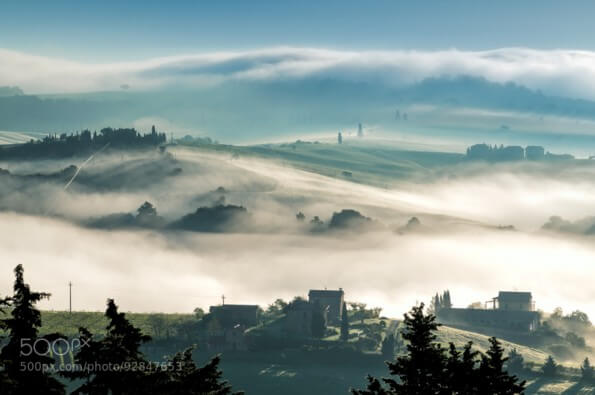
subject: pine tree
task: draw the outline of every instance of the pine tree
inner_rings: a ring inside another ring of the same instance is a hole
[[[94,367],[98,366],[103,368],[99,369],[67,371],[62,374],[71,379],[83,379],[84,382],[74,393],[106,394],[110,392],[116,394],[138,393],[146,381],[147,372],[151,371],[151,364],[140,351],[140,346],[150,340],[149,336],[143,334],[127,320],[124,313],[120,313],[113,299],[108,299],[105,315],[109,321],[104,338],[98,340],[85,328],[79,328],[79,336],[83,345],[75,357],[75,365]]]
[[[544,376],[549,377],[553,377],[557,376],[558,366],[553,357],[550,354],[547,359],[542,368],[542,372]]]
[[[515,373],[519,373],[523,371],[524,367],[524,359],[522,355],[515,349],[511,349],[508,355],[508,359],[506,365],[508,371]]]
[[[589,359],[587,358],[586,357],[582,364],[581,369],[581,380],[585,382],[591,382],[595,376],[594,368],[590,363]]]
[[[24,270],[21,264],[14,269],[15,279],[12,296],[1,300],[0,305],[11,307],[10,317],[0,320],[0,328],[8,332],[8,341],[0,351],[0,393],[9,395],[14,394],[64,394],[64,385],[46,371],[54,366],[54,360],[51,356],[51,342],[63,337],[58,334],[47,335],[42,337],[38,336],[38,330],[41,326],[41,313],[33,306],[41,300],[49,298],[51,294],[31,291],[29,285],[24,282]]]
[[[504,368],[504,364],[508,359],[503,356],[504,350],[499,342],[494,336],[489,339],[490,347],[485,355],[483,355],[479,369],[479,374],[481,379],[479,382],[479,393],[488,393],[498,395],[519,394],[525,389],[525,382],[518,383],[518,377],[509,374]]]
[[[446,368],[447,374],[446,378],[447,388],[447,393],[460,394],[474,394],[478,393],[478,383],[479,379],[476,367],[477,361],[478,351],[472,350],[472,342],[468,342],[464,347],[463,352],[458,351],[453,343],[449,343],[449,349],[448,358],[446,362]]]
[[[400,357],[393,363],[388,364],[389,370],[392,375],[399,376],[401,383],[392,380],[386,382],[397,393],[417,393],[421,394],[434,392],[442,387],[445,359],[444,351],[439,344],[435,343],[436,337],[434,333],[440,325],[435,320],[435,315],[424,315],[423,310],[424,304],[413,308],[409,314],[405,314],[404,319],[405,328],[402,334],[403,339],[408,342],[407,347],[408,355]]]
[[[431,314],[425,315],[423,311],[424,303],[412,308],[411,312],[404,315],[405,328],[402,333],[402,337],[407,341],[407,355],[398,357],[396,361],[387,363],[391,375],[397,376],[398,380],[386,378],[381,379],[390,387],[386,391],[377,379],[369,377],[368,389],[364,391],[353,390],[353,395],[384,394],[440,394],[444,387],[444,382],[446,358],[442,347],[436,341],[436,337],[434,333],[440,325],[435,322],[435,316]]]
[[[349,337],[349,320],[346,303],[343,303],[343,306],[341,320],[341,331],[340,336],[342,341],[348,341]]]
[[[232,395],[232,388],[226,381],[222,381],[222,373],[219,368],[220,357],[216,356],[210,360],[207,364],[202,367],[198,367],[194,361],[192,356],[193,348],[191,347],[181,352],[177,353],[173,357],[168,359],[167,365],[172,368],[165,370],[159,370],[154,373],[149,380],[150,386],[146,388],[145,394],[191,395],[201,395],[205,394],[214,395]],[[240,395],[244,392],[235,392],[234,395]]]
[[[404,322],[405,328],[402,332],[402,336],[407,342],[407,355],[398,357],[396,361],[387,363],[391,375],[398,377],[378,379],[368,375],[368,387],[364,390],[351,390],[354,395],[407,395],[412,394],[433,395],[452,394],[481,395],[486,394],[503,395],[523,393],[525,382],[517,383],[518,378],[507,373],[503,367],[506,360],[503,356],[503,349],[495,338],[490,339],[491,346],[486,355],[482,356],[481,362],[477,368],[477,352],[472,350],[472,344],[468,343],[461,352],[451,343],[447,357],[445,351],[436,341],[435,331],[440,327],[435,321],[435,316],[423,313],[423,304],[413,308],[409,314],[405,314]]]

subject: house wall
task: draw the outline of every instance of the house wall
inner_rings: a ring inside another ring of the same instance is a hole
[[[539,324],[539,313],[531,311],[507,310],[462,309],[453,308],[449,309],[440,309],[437,313],[438,321],[444,324],[452,326],[477,327],[490,327],[514,331],[525,332],[535,330]]]
[[[257,307],[252,306],[232,305],[224,305],[222,306],[211,306],[210,311],[224,327],[232,327],[238,324],[248,327],[256,326],[258,323],[258,314]]]
[[[307,309],[303,309],[297,309],[288,311],[286,318],[285,325],[286,331],[294,335],[307,337],[311,336],[312,318],[312,308]]]
[[[334,324],[340,323],[342,315],[344,301],[344,297],[342,293],[334,295],[332,294],[327,296],[325,295],[315,294],[309,295],[309,302],[314,304],[318,303],[323,308],[328,306],[328,313],[327,318],[329,323]]]

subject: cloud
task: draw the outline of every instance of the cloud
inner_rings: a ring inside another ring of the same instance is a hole
[[[422,80],[428,77],[466,75],[481,77],[494,82],[514,82],[555,95],[595,99],[595,52],[575,50],[540,50],[524,48],[507,48],[485,51],[464,51],[455,49],[436,51],[345,51],[310,48],[279,47],[237,52],[216,52],[156,58],[143,61],[89,64],[54,58],[36,56],[10,50],[0,49],[0,85],[18,85],[28,92],[39,93],[117,90],[125,83],[135,89],[144,89],[212,84],[230,80],[264,81],[301,78],[335,78],[353,81],[380,82],[384,84],[406,84]]]

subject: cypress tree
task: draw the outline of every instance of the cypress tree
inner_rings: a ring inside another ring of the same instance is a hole
[[[594,368],[590,363],[589,359],[587,358],[586,357],[581,366],[581,380],[585,382],[591,382],[595,376],[594,372]]]
[[[349,319],[347,310],[346,303],[343,303],[343,306],[341,320],[341,331],[340,336],[341,340],[346,341],[348,341],[349,337]]]

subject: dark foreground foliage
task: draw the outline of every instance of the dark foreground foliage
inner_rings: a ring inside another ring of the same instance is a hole
[[[407,354],[399,357],[394,361],[387,363],[391,377],[379,379],[368,376],[368,387],[363,390],[351,390],[354,395],[432,394],[503,395],[524,393],[525,382],[519,382],[518,378],[504,370],[504,362],[508,359],[503,356],[503,350],[496,338],[490,338],[491,347],[484,356],[472,350],[472,344],[468,343],[461,352],[451,343],[448,352],[436,341],[435,332],[439,326],[433,314],[424,315],[422,303],[404,316],[405,328],[401,335],[407,342]]]
[[[20,264],[15,270],[14,296],[0,299],[0,307],[10,311],[10,317],[0,320],[0,327],[9,334],[0,352],[0,394],[15,395],[46,394],[65,394],[65,388],[55,372],[59,370],[62,377],[75,381],[77,387],[73,393],[98,395],[119,394],[123,395],[146,394],[195,394],[228,395],[233,393],[231,387],[223,378],[219,367],[220,359],[217,355],[201,368],[193,361],[192,347],[178,353],[161,364],[148,361],[140,350],[140,346],[151,339],[128,321],[124,313],[119,312],[114,300],[109,298],[105,314],[109,321],[106,330],[106,335],[99,338],[85,328],[79,328],[79,346],[70,369],[61,369],[46,347],[58,339],[66,342],[63,336],[56,334],[43,337],[38,337],[38,330],[41,325],[40,312],[33,306],[43,298],[48,298],[49,294],[32,292],[23,279],[23,269]],[[35,349],[28,346],[35,344]]]

